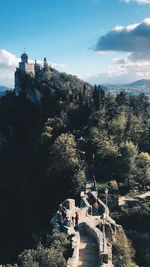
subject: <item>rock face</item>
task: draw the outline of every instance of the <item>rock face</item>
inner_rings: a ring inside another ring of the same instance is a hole
[[[28,62],[28,55],[25,53],[24,52],[21,56],[21,62],[19,62],[19,65],[15,73],[15,93],[17,97],[20,93],[22,89],[20,76],[19,73],[25,74],[29,76],[30,75],[31,77],[35,77],[38,71],[40,71],[41,67],[39,64],[38,65],[35,59],[35,64],[31,63]],[[48,66],[48,64],[46,58],[44,58],[43,70],[47,70]],[[46,65],[47,67],[47,68],[45,67]]]
[[[15,95],[18,96],[21,94],[24,94],[26,97],[26,99],[31,100],[29,101],[35,104],[40,103],[41,101],[42,96],[43,96],[39,89],[35,87],[33,89],[33,77],[30,77],[30,75],[26,73],[21,71],[18,69],[15,73]]]

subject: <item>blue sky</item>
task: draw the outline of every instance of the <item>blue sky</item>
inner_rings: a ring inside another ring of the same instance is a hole
[[[49,62],[55,63],[54,66],[62,71],[77,75],[82,78],[88,80],[102,82],[123,83],[131,81],[135,79],[146,78],[150,75],[150,61],[141,54],[138,61],[133,60],[134,51],[129,49],[115,48],[110,45],[108,50],[107,42],[111,43],[111,39],[116,38],[116,32],[121,31],[122,36],[128,28],[121,29],[119,28],[112,33],[115,26],[128,26],[137,23],[140,25],[148,25],[148,31],[147,36],[149,36],[150,21],[145,19],[150,17],[150,0],[133,0],[129,1],[121,0],[12,0],[0,0],[1,13],[0,18],[0,84],[13,86],[13,74],[18,60],[25,47],[30,59],[42,60],[45,55]],[[120,34],[114,42],[120,43]],[[105,36],[105,44],[99,39]],[[135,31],[132,31],[129,37],[133,37]],[[141,27],[139,31],[145,31],[145,27]],[[96,49],[91,48],[97,45]],[[146,40],[144,35],[142,40]],[[109,40],[107,39],[109,33]]]

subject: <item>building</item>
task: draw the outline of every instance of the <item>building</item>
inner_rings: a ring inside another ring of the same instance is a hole
[[[36,60],[35,59],[35,63],[29,63],[28,60],[28,55],[25,53],[24,52],[21,56],[21,62],[19,62],[19,66],[16,71],[15,74],[15,94],[18,95],[19,95],[21,91],[20,76],[18,74],[18,70],[21,70],[19,71],[24,72],[28,74],[32,74],[31,75],[36,77],[36,75],[41,69],[43,72],[43,73],[48,71],[49,69],[49,65],[46,59],[47,58],[44,58],[43,67],[39,64],[38,64]]]
[[[25,53],[24,52],[21,56],[21,62],[19,62],[19,69],[24,72],[30,73],[34,75],[35,73],[35,64],[31,63],[28,63],[28,55]]]

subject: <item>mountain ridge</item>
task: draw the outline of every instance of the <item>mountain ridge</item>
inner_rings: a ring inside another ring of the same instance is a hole
[[[122,91],[125,91],[127,94],[132,95],[136,95],[134,96],[145,93],[144,94],[150,97],[150,79],[140,79],[142,80],[138,80],[131,83],[125,84],[104,84],[102,85],[103,89],[110,92],[114,95],[116,95]]]
[[[11,88],[6,86],[0,85],[0,91],[4,91],[12,89]]]
[[[11,88],[1,85],[0,86],[0,97],[5,96],[6,92],[12,90]]]
[[[141,80],[136,80],[133,82],[125,84],[118,83],[114,84],[108,83],[103,83],[101,84],[105,87],[111,87],[109,86],[114,87],[122,87],[120,86],[125,87],[136,87],[143,86],[147,87],[145,86],[150,86],[150,79],[139,79]]]
[[[132,87],[149,87],[150,89],[150,79],[141,79],[139,80],[138,80],[134,82],[127,84],[127,86]]]

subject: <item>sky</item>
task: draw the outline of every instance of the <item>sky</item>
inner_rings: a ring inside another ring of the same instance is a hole
[[[140,79],[150,79],[150,0],[0,0],[0,85],[14,87],[14,72],[20,59],[20,56],[25,50],[31,60],[35,59],[42,61],[45,56],[55,69],[75,75],[85,80],[94,83],[128,83]]]

